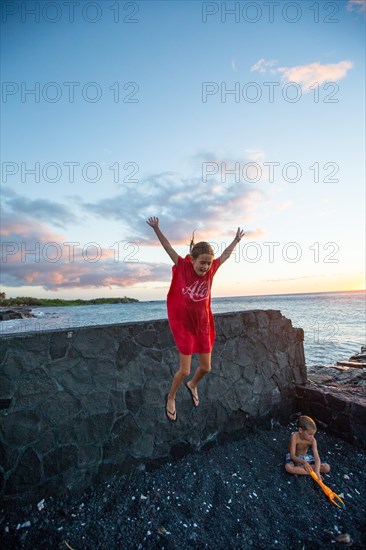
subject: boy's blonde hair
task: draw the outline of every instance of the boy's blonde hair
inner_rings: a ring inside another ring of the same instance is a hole
[[[195,244],[194,241],[194,232],[193,232],[189,247],[190,247],[190,254],[192,258],[197,259],[199,255],[204,254],[209,254],[213,256],[214,256],[214,252],[213,249],[209,243],[204,241],[199,242]]]
[[[316,424],[312,418],[308,416],[304,415],[303,415],[299,417],[298,421],[298,425],[300,429],[307,430],[312,429],[317,430],[317,428]]]

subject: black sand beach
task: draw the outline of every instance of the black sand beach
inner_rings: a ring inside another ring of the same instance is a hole
[[[2,548],[33,549],[57,548],[78,550],[93,548],[103,549],[124,548],[140,550],[145,549],[234,548],[283,549],[290,550],[333,549],[346,545],[332,540],[334,536],[349,533],[353,541],[352,549],[366,549],[366,458],[363,450],[319,430],[317,438],[321,458],[333,467],[323,481],[343,498],[347,508],[341,510],[331,504],[320,488],[310,477],[288,475],[283,466],[288,437],[296,425],[255,432],[238,441],[217,445],[206,451],[189,455],[150,471],[138,471],[108,483],[97,485],[80,494],[62,498],[49,498],[44,501],[44,508],[39,510],[37,504],[20,506],[8,503],[2,506],[1,525]]]

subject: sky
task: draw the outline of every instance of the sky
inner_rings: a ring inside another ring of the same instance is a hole
[[[217,256],[231,243],[239,226],[246,234],[215,277],[212,296],[261,295],[365,289],[365,0],[204,2],[198,1],[58,1],[2,1],[1,186],[2,291],[9,297],[82,298],[129,296],[141,300],[164,300],[170,285],[172,263],[145,220],[150,216],[159,216],[161,229],[178,253],[185,257],[193,230],[197,241],[210,241]]]

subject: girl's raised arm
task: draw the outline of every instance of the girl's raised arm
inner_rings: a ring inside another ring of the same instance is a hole
[[[230,256],[236,246],[244,235],[244,231],[240,229],[240,226],[237,230],[236,235],[234,239],[230,245],[224,250],[220,257],[220,265],[222,265]]]
[[[176,251],[172,247],[170,243],[159,228],[159,218],[155,217],[151,217],[145,222],[153,228],[160,242],[167,253],[172,260],[176,266],[178,262],[178,255]]]

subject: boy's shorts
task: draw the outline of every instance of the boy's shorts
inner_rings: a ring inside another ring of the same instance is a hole
[[[298,458],[304,460],[309,463],[315,463],[314,457],[313,456],[311,452],[309,452],[305,455],[296,455]],[[292,460],[289,451],[286,455],[286,463],[292,462]]]

